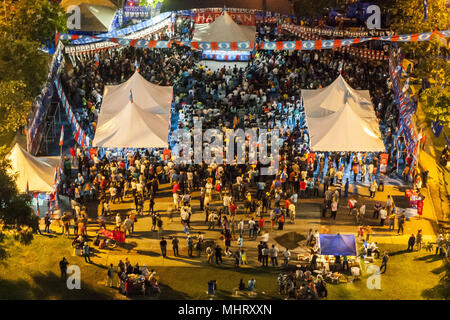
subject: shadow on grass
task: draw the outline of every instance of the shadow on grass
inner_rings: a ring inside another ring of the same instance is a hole
[[[440,260],[444,259],[443,258],[442,256],[431,254],[428,255],[416,258],[413,260],[424,261],[427,263],[431,263]]]
[[[42,273],[39,272],[31,275],[31,282],[22,279],[14,280],[4,280],[0,279],[0,299],[42,299],[46,300],[51,299],[110,299],[114,298],[114,293],[110,293],[106,290],[102,292],[93,288],[82,281],[80,290],[69,290],[67,287],[65,282],[61,280],[59,276],[52,272]]]

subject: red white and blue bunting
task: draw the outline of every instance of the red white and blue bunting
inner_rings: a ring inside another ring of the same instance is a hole
[[[404,35],[394,35],[345,39],[330,39],[306,41],[263,41],[259,43],[249,42],[201,42],[187,41],[165,40],[134,39],[118,38],[101,38],[101,40],[106,41],[123,46],[130,46],[140,48],[170,48],[174,44],[189,46],[193,49],[202,50],[252,50],[256,45],[256,49],[265,50],[312,50],[331,49],[376,40],[394,42],[406,42],[429,41],[434,32],[428,32],[426,33],[419,33]],[[73,40],[81,38],[79,37],[87,38],[100,39],[97,37],[84,36],[69,34],[58,34],[56,40]],[[450,37],[450,30],[439,31],[445,37]]]
[[[54,83],[57,90],[58,94],[72,129],[72,131],[75,141],[82,147],[91,147],[92,145],[90,138],[86,135],[84,131],[79,124],[74,113],[73,112],[71,107],[64,93],[60,82],[56,77]]]

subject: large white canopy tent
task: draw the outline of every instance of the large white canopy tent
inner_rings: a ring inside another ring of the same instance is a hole
[[[385,147],[382,139],[377,117],[374,111],[369,92],[368,90],[356,90],[350,87],[341,75],[327,87],[315,90],[302,90],[303,103],[305,108],[306,120],[310,137],[310,149],[313,151],[326,151],[375,152],[385,152]]]
[[[28,191],[51,192],[54,185],[54,180],[56,167],[60,164],[60,157],[56,156],[52,157],[35,157],[30,154],[18,144],[15,145],[7,156],[11,163],[11,168],[8,173],[13,174],[17,174],[16,184],[20,193],[27,192],[27,183],[28,185]]]
[[[225,10],[224,13],[211,23],[195,24],[195,27],[192,41],[203,42],[254,42],[256,34],[256,27],[252,26],[238,25]]]
[[[168,147],[168,136],[170,121],[171,102],[173,97],[173,87],[169,86],[161,86],[155,85],[149,82],[142,77],[139,72],[135,72],[129,80],[119,85],[106,86],[104,92],[101,109],[99,114],[97,126],[93,142],[93,146],[98,147],[121,148],[153,148]]]

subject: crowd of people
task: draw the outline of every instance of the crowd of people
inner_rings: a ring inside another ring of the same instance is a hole
[[[192,129],[195,121],[201,121],[203,129],[217,128],[222,131],[238,128],[280,128],[280,168],[271,176],[260,175],[261,164],[204,164],[200,165],[177,163],[158,149],[86,149],[74,146],[65,157],[60,193],[71,197],[72,212],[64,213],[65,221],[72,219],[76,226],[74,244],[84,249],[87,224],[87,205],[92,201],[98,201],[102,207],[98,220],[99,228],[107,228],[106,221],[112,217],[115,229],[131,235],[139,215],[148,212],[152,217],[152,231],[158,231],[162,256],[166,258],[168,241],[172,244],[174,256],[178,256],[179,238],[165,236],[162,216],[153,208],[158,201],[160,184],[170,183],[174,203],[167,208],[170,219],[179,214],[190,257],[196,249],[198,257],[205,251],[208,263],[223,264],[222,256],[233,259],[236,267],[247,264],[249,259],[244,244],[244,233],[252,240],[271,229],[283,230],[284,224],[295,221],[295,209],[299,199],[323,197],[322,216],[326,217],[329,209],[331,219],[335,220],[342,199],[348,199],[349,213],[368,241],[371,232],[365,203],[358,203],[349,193],[350,185],[359,182],[367,185],[370,198],[385,187],[379,171],[380,162],[377,154],[353,153],[314,153],[309,151],[309,138],[301,96],[301,89],[315,89],[329,86],[340,73],[354,89],[369,89],[389,156],[389,173],[396,171],[397,153],[406,164],[410,163],[404,144],[395,142],[398,114],[389,85],[387,65],[335,50],[313,51],[258,51],[247,65],[211,70],[201,63],[199,53],[177,45],[169,49],[140,49],[129,47],[98,52],[98,58],[77,59],[72,71],[65,70],[61,75],[61,82],[79,123],[88,135],[93,139],[105,86],[126,81],[136,70],[151,83],[175,87],[171,118],[176,120],[170,131],[180,128]],[[310,271],[279,277],[280,293],[293,297],[327,297],[324,280],[318,275],[314,280]],[[218,227],[223,244],[206,242],[201,233],[195,234],[190,222],[193,210],[193,192],[199,192],[200,211],[205,215],[204,223],[210,231]],[[398,220],[398,233],[403,232],[405,217],[389,197],[385,204],[375,203],[372,219],[378,219],[381,226],[388,224],[390,230]],[[281,252],[277,247],[262,242],[257,246],[258,262],[267,267],[270,256],[271,266],[278,266],[278,254],[282,257],[284,266],[288,265],[291,253],[287,248]],[[257,25],[259,40],[289,40],[297,37],[282,29],[275,22]],[[110,206],[131,198],[134,203],[134,210],[127,214],[114,214]],[[312,248],[312,258],[317,250],[318,231],[308,235],[308,245]],[[142,268],[119,267],[119,277],[125,274],[143,274]],[[189,36],[193,26],[182,25],[179,36]],[[169,134],[171,146],[176,145],[176,138]],[[237,218],[239,213],[248,214],[248,219]],[[236,239],[237,249],[233,251],[231,242]],[[216,199],[223,204],[218,207],[212,205]],[[89,258],[89,247],[82,252]],[[372,44],[384,49],[381,44]]]

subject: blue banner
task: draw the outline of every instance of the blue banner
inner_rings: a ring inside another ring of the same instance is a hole
[[[172,13],[170,12],[165,12],[151,19],[145,21],[141,23],[122,29],[117,30],[110,32],[96,35],[97,38],[119,38],[125,36],[129,34],[134,33],[152,26],[157,24],[166,19],[170,17]],[[96,39],[89,37],[84,37],[81,39],[73,40],[72,43],[75,44],[83,44],[92,43],[96,42],[103,41],[102,39]]]

